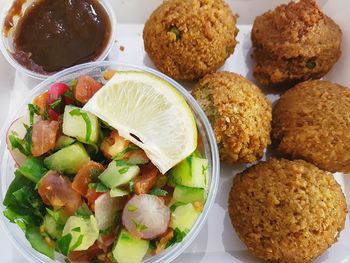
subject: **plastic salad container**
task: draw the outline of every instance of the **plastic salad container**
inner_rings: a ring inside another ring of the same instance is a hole
[[[14,1],[12,0],[4,0],[3,6],[1,8],[2,12],[0,15],[1,37],[0,42],[0,47],[1,51],[8,62],[17,70],[24,73],[29,76],[35,79],[43,80],[49,77],[51,74],[44,74],[38,73],[26,68],[17,61],[11,54],[14,50],[13,46],[13,42],[14,32],[16,31],[16,27],[18,23],[18,19],[14,21],[14,27],[10,31],[7,38],[3,33],[3,28],[6,16],[12,5]],[[99,0],[100,4],[103,6],[107,13],[111,23],[111,31],[110,38],[105,48],[98,58],[96,58],[95,61],[102,61],[106,59],[112,48],[116,38],[116,33],[117,21],[115,13],[112,7],[109,0]],[[22,8],[22,14],[32,4],[38,0],[26,0]]]
[[[208,214],[214,202],[218,187],[220,166],[217,147],[213,132],[207,118],[202,110],[189,92],[176,82],[163,74],[149,68],[119,64],[114,62],[103,61],[105,62],[94,62],[78,65],[60,72],[48,78],[31,91],[16,112],[12,113],[2,131],[0,147],[1,165],[0,196],[1,202],[0,207],[1,211],[0,220],[1,225],[19,251],[31,262],[54,262],[33,249],[30,244],[26,239],[23,232],[18,225],[12,223],[3,215],[4,207],[2,203],[8,188],[14,177],[15,166],[15,162],[7,148],[6,142],[7,130],[12,121],[23,115],[27,109],[27,104],[32,102],[37,95],[47,90],[53,83],[60,82],[68,82],[83,74],[98,77],[107,69],[122,70],[144,71],[154,75],[166,81],[176,88],[183,96],[192,110],[196,120],[198,131],[203,143],[204,154],[209,163],[209,176],[208,197],[202,212],[193,226],[182,242],[168,248],[159,254],[145,259],[143,262],[152,263],[164,263],[172,261],[178,256],[191,244],[198,234],[206,221]],[[65,262],[62,255],[56,254],[56,262]]]

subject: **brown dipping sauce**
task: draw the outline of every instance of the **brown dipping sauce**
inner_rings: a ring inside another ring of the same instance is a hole
[[[14,47],[15,51],[13,55],[18,62],[27,68],[36,72],[46,74],[54,72],[79,64],[95,60],[105,49],[109,41],[111,33],[111,23],[107,13],[103,6],[96,0],[42,0],[36,2],[33,6],[28,8],[22,18],[20,18],[14,37]],[[16,2],[23,2],[23,0],[16,0],[13,7],[16,7]]]

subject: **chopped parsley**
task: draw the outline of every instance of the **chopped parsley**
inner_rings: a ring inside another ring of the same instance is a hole
[[[81,228],[79,227],[75,227],[77,228],[73,228],[72,231],[77,232],[81,232]]]
[[[175,34],[176,38],[176,40],[180,40],[181,38],[181,33],[179,29],[175,26],[172,26],[169,31],[170,32],[174,34]]]
[[[9,135],[9,139],[11,144],[12,150],[17,149],[23,154],[27,156],[31,155],[30,154],[30,152],[27,152],[25,148],[23,146],[24,142],[23,139],[20,139],[15,132],[13,132]]]
[[[136,206],[132,205],[128,205],[127,210],[130,212],[134,212],[138,210],[138,208]]]
[[[115,160],[116,164],[116,166],[123,166],[127,165],[127,162],[123,160]]]
[[[183,231],[179,230],[181,229],[176,228],[173,232],[174,234],[173,238],[171,239],[167,245],[167,247],[169,247],[175,245],[177,243],[183,242],[182,241],[185,237],[189,231],[190,230],[186,229]]]
[[[61,253],[65,256],[67,256],[69,252],[69,247],[72,240],[72,235],[70,234],[68,234],[57,240],[57,247]]]
[[[76,216],[84,218],[91,218],[89,217],[93,214],[92,213],[86,204],[87,203],[83,203],[83,205],[78,209],[77,210],[75,213]]]
[[[144,230],[146,230],[149,228],[145,225],[137,222],[136,220],[132,219],[132,221],[134,224],[136,228],[136,230],[140,232]]]
[[[50,105],[51,108],[54,109],[58,108],[61,104],[62,100],[62,97],[61,96],[52,103]]]
[[[119,174],[124,174],[128,172],[129,168],[130,167],[124,167],[118,170]]]
[[[312,69],[316,67],[316,62],[312,60],[308,60],[310,61],[307,61],[306,66],[307,68]]]
[[[86,132],[85,141],[88,142],[90,141],[90,139],[92,131],[92,126],[91,121],[87,113],[85,112],[83,112],[79,109],[75,109],[71,111],[68,113],[72,116],[81,116],[85,122],[86,126]]]
[[[28,108],[30,115],[30,125],[32,126],[34,122],[34,115],[40,115],[40,108],[36,105],[32,104],[28,104]]]
[[[129,187],[130,193],[133,193],[135,190],[135,184],[134,180],[130,180],[132,181],[129,181]]]
[[[105,192],[109,191],[109,188],[107,186],[100,182],[101,183],[97,183],[96,188],[96,192],[102,193],[100,192]]]
[[[167,196],[168,194],[169,193],[165,190],[157,188],[155,188],[151,190],[149,194],[157,196]]]
[[[109,191],[109,188],[101,182],[97,183],[92,183],[88,184],[88,188],[91,189],[95,189],[97,193],[105,192]]]

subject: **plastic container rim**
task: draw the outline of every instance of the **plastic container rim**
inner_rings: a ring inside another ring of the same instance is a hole
[[[176,90],[180,92],[190,106],[199,116],[200,120],[204,125],[204,130],[207,134],[211,160],[211,182],[206,203],[202,212],[190,231],[186,236],[182,242],[177,244],[158,255],[145,259],[142,263],[167,263],[172,261],[176,258],[192,243],[199,233],[207,220],[210,210],[214,203],[218,188],[220,173],[220,164],[218,150],[214,134],[208,119],[199,105],[189,92],[177,82],[160,72],[145,66],[139,66],[109,61],[102,61],[98,62],[91,62],[74,66],[54,74],[38,85],[28,94],[14,113],[10,114],[1,131],[0,150],[2,155],[0,160],[1,164],[1,173],[5,166],[4,160],[7,151],[6,140],[7,129],[16,118],[22,113],[24,108],[28,103],[31,98],[43,91],[43,88],[54,80],[62,78],[67,75],[84,70],[102,67],[114,67],[142,71],[150,73],[170,83]],[[31,262],[50,262],[49,258],[46,259],[49,261],[43,261],[37,257],[33,257],[33,253],[40,254],[33,249],[29,252],[24,247],[20,247],[18,242],[9,230],[5,224],[10,223],[6,217],[2,213],[5,208],[2,203],[4,197],[1,189],[0,193],[1,200],[0,207],[1,212],[0,219],[0,225],[15,247],[19,249],[22,255]],[[56,260],[51,262],[61,262]],[[2,190],[3,186],[0,185]]]

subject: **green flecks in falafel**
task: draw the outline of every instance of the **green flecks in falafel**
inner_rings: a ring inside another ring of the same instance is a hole
[[[175,34],[176,38],[176,42],[177,41],[181,39],[181,33],[179,29],[175,26],[172,26],[169,30],[169,32]]]
[[[306,67],[310,69],[314,69],[316,66],[316,62],[313,60],[308,60],[306,64]]]

